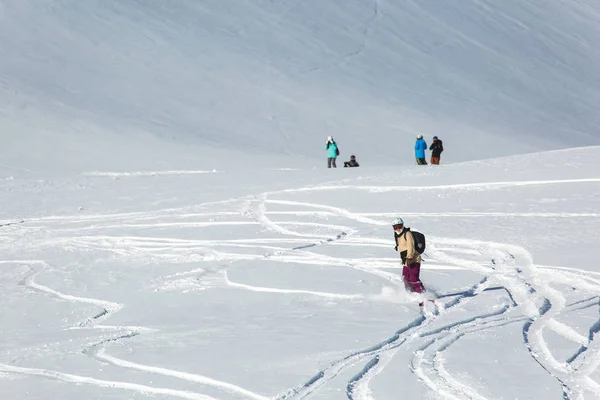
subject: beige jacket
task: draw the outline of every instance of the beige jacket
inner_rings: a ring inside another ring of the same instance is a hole
[[[421,257],[419,253],[415,250],[415,246],[413,237],[409,230],[405,230],[396,238],[397,246],[398,250],[401,254],[403,265],[408,265],[409,259],[411,264],[416,262],[421,263]]]

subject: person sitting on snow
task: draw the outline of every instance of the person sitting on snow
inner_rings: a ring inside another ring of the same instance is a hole
[[[356,159],[355,155],[351,155],[350,160],[351,161],[348,161],[344,162],[344,167],[358,167],[360,166]]]

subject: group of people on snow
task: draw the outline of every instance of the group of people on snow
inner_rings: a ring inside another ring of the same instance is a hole
[[[424,236],[418,232],[413,231],[409,228],[405,226],[402,218],[397,218],[391,222],[394,231],[395,251],[400,253],[402,268],[402,277],[406,290],[411,293],[424,293],[425,289],[420,279],[421,258],[421,254],[424,250],[425,244]],[[327,139],[325,148],[328,153],[328,168],[336,168],[336,159],[340,154],[338,145],[330,135]],[[415,154],[418,165],[427,165],[425,158],[425,153],[427,145],[422,135],[418,135],[415,145]],[[432,153],[430,163],[438,166],[441,153],[443,149],[442,141],[434,135],[432,144],[429,148]],[[359,165],[354,155],[352,155],[349,161],[344,162],[344,167],[358,167]],[[418,306],[423,307],[425,302],[421,301]],[[422,241],[418,241],[417,238],[422,238]]]
[[[415,293],[424,293],[425,289],[420,279],[421,255],[425,247],[425,238],[421,233],[413,231],[409,228],[405,226],[402,218],[397,218],[391,222],[394,231],[395,251],[400,253],[402,268],[402,276],[405,287],[408,292]],[[340,155],[339,147],[331,135],[327,139],[325,148],[327,152],[328,160],[327,164],[328,168],[336,168],[336,158]],[[427,149],[427,144],[420,133],[415,144],[415,156],[418,165],[427,165],[425,153]],[[430,163],[434,165],[439,165],[441,154],[444,150],[442,141],[435,135],[433,141],[429,149],[431,153]],[[348,161],[344,162],[344,167],[360,167],[353,154]],[[423,307],[423,301],[418,304]]]
[[[327,164],[328,168],[337,168],[336,163],[336,159],[340,154],[338,146],[332,136],[328,136],[325,148],[328,154],[328,160]],[[349,161],[344,162],[344,167],[358,167],[360,166],[356,159],[355,155],[351,155]]]
[[[337,168],[336,164],[336,160],[340,153],[339,148],[332,136],[328,136],[325,148],[327,152],[327,168]],[[425,153],[427,149],[427,144],[422,135],[418,134],[414,148],[416,161],[418,165],[428,165]],[[433,136],[433,141],[429,149],[431,152],[430,164],[439,166],[441,154],[444,150],[442,141],[437,136]],[[351,155],[350,160],[344,162],[344,167],[358,167],[360,166],[356,159],[355,155]]]
[[[427,148],[427,144],[423,138],[422,134],[418,134],[415,146],[415,157],[418,165],[427,165],[426,157],[425,152]],[[433,165],[439,165],[440,161],[441,154],[444,150],[443,147],[443,143],[437,136],[433,136],[433,142],[429,148],[431,154],[430,163]]]

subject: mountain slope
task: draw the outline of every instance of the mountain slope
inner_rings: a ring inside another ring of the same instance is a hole
[[[183,158],[193,164],[197,153],[208,147],[216,151],[214,160],[226,165],[227,154],[254,153],[275,157],[299,156],[287,163],[322,160],[324,138],[331,134],[339,140],[344,156],[355,153],[372,164],[413,163],[412,146],[415,132],[443,137],[448,147],[445,159],[457,161],[539,150],[600,143],[597,107],[600,102],[600,56],[594,49],[600,38],[600,6],[592,1],[500,2],[489,0],[410,1],[402,2],[347,0],[289,2],[260,0],[233,4],[216,0],[197,2],[91,0],[84,2],[61,0],[42,2],[29,0],[3,0],[0,4],[0,41],[4,53],[0,61],[0,131],[3,139],[6,164],[43,170],[44,163],[78,170],[97,167],[116,147],[120,166],[177,166]]]

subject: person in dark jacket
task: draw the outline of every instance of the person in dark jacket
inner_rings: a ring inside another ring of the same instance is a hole
[[[429,148],[432,152],[431,157],[431,164],[434,165],[439,165],[441,153],[443,152],[443,144],[441,140],[439,140],[437,136],[433,136],[433,142]]]
[[[350,161],[348,161],[344,162],[344,167],[358,167],[360,166],[358,162],[357,163],[356,158],[353,154],[352,156],[351,154]]]

